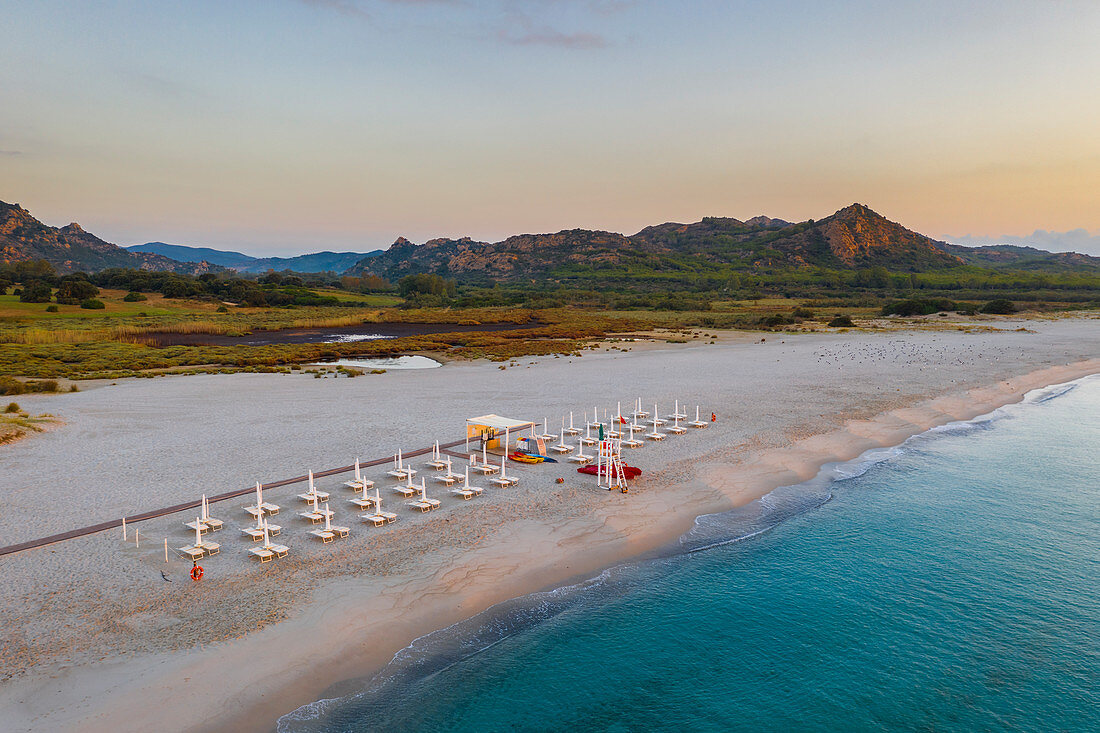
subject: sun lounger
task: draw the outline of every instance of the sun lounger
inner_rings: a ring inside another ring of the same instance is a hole
[[[368,489],[373,488],[374,484],[372,480],[367,479],[353,480],[345,481],[343,485],[349,489],[356,491],[361,491],[365,488]]]
[[[196,546],[205,551],[209,557],[220,553],[220,546],[218,543],[208,542],[204,542],[200,545]]]
[[[177,549],[180,553],[185,555],[188,559],[197,560],[202,559],[206,554],[205,550],[199,547],[190,545]]]
[[[197,519],[191,522],[185,523],[185,526],[192,530],[197,530],[200,534],[204,534],[212,530],[206,523],[199,519]]]
[[[255,518],[261,518],[265,515],[274,515],[279,513],[281,507],[267,502],[264,502],[258,506],[256,505],[250,505],[245,507],[243,509]]]
[[[349,500],[349,502],[361,510],[367,510],[374,506],[374,500],[370,497],[364,498],[360,497],[357,497]]]
[[[678,425],[666,426],[666,430],[671,433],[679,435],[687,432],[687,429],[682,426]]]
[[[439,474],[432,477],[437,481],[449,486],[455,482],[458,477],[454,475],[446,474]]]
[[[262,527],[245,527],[240,530],[252,540],[258,541],[262,540],[264,535]]]
[[[427,512],[433,510],[435,507],[430,503],[417,499],[405,503],[408,504],[406,505],[423,512]]]
[[[205,517],[207,518],[200,520],[207,525],[211,531],[219,531],[224,525],[224,521],[216,519],[209,517]]]
[[[320,512],[315,510],[298,512],[300,517],[304,518],[310,521],[314,524],[316,524],[324,520],[325,515]]]
[[[655,430],[655,431],[645,434],[645,437],[655,441],[660,441],[665,439],[666,434]]]
[[[381,526],[386,523],[392,523],[396,521],[398,517],[395,513],[381,511],[377,511],[372,513],[359,514],[360,520],[371,523],[375,526]]]
[[[330,531],[321,529],[310,530],[310,534],[322,540],[322,542],[326,544],[332,542],[335,538],[335,534]]]
[[[457,487],[453,489],[452,488],[451,493],[456,495],[464,500],[468,500],[472,498],[476,495],[473,491],[461,487]]]
[[[346,538],[349,534],[350,528],[344,526],[330,525],[328,528],[328,530],[336,534],[337,537],[342,538]]]
[[[248,550],[249,554],[257,558],[262,563],[269,562],[275,557],[275,553],[273,551],[260,547],[253,547]]]

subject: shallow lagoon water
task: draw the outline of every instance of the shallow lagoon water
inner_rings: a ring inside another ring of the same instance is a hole
[[[339,366],[360,369],[411,370],[436,368],[442,366],[440,362],[421,355],[402,355],[393,357],[377,357],[357,359],[343,359],[320,363],[321,366]]]
[[[761,501],[730,513],[705,517],[665,557],[615,568],[579,585],[513,600],[466,622],[419,639],[353,696],[309,705],[280,720],[281,731],[666,730],[1100,730],[1100,463],[1100,379],[1033,393],[1025,403],[967,423],[946,426],[850,463],[829,467],[810,484],[777,490]]]

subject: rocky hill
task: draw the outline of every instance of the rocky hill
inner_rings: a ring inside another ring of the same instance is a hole
[[[169,271],[191,274],[198,274],[221,269],[208,263],[183,263],[155,254],[130,252],[123,248],[103,240],[87,232],[75,223],[59,228],[46,226],[17,204],[10,204],[0,201],[0,261],[10,262],[45,259],[60,273],[79,271],[92,272],[114,267]]]
[[[512,281],[553,277],[583,268],[611,271],[623,268],[658,272],[676,269],[712,269],[718,265],[758,272],[814,266],[847,269],[881,266],[897,271],[913,272],[962,265],[961,258],[941,248],[945,244],[904,228],[860,204],[853,204],[822,220],[798,223],[758,216],[745,221],[729,218],[707,218],[692,224],[667,223],[646,228],[631,236],[609,232],[578,229],[549,234],[524,234],[493,243],[462,239],[435,239],[418,246],[401,237],[383,254],[358,262],[347,274],[375,274],[392,280],[413,273],[433,273],[468,281]]]

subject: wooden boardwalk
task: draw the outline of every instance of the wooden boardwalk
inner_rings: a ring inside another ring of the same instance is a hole
[[[108,521],[0,548],[0,556],[12,554],[115,528],[121,527],[124,520],[130,524],[200,507],[201,499],[191,501]],[[208,497],[208,503],[215,503],[255,493],[255,486],[246,488]],[[308,480],[308,474],[261,485],[266,490],[303,482]],[[312,473],[315,479],[353,471],[355,465],[349,465]],[[359,463],[361,468],[384,465],[393,461],[394,456],[387,457]],[[405,459],[432,453],[435,445],[402,454]],[[442,450],[465,444],[466,438],[439,445]],[[451,454],[466,458],[465,454],[455,454]]]

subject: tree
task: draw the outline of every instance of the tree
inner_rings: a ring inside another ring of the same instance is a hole
[[[438,275],[421,273],[404,277],[399,282],[399,290],[402,296],[407,297],[418,294],[427,295],[434,295],[443,298],[453,297],[456,290],[455,280],[448,280]]]
[[[70,275],[62,278],[59,284],[56,296],[58,304],[75,304],[93,298],[99,294],[99,289],[81,275]]]
[[[45,282],[38,280],[34,280],[25,284],[20,297],[20,302],[35,303],[46,303],[50,301],[52,293],[51,287]]]

